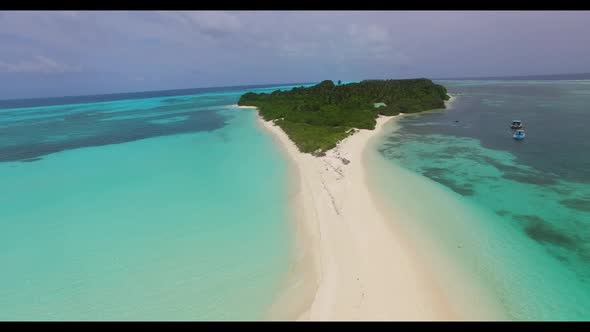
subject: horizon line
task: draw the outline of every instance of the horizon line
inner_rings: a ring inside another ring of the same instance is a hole
[[[296,82],[274,83],[252,84],[227,85],[217,86],[207,86],[183,88],[154,90],[133,91],[121,92],[111,92],[90,94],[54,96],[32,97],[27,97],[4,99],[0,99],[0,102],[27,101],[46,99],[57,99],[72,98],[87,97],[104,96],[127,95],[156,92],[181,91],[200,89],[214,89],[229,88],[252,87],[277,86],[320,83],[322,81],[309,81],[307,82]],[[539,74],[514,75],[512,76],[507,75],[499,76],[468,76],[436,78],[427,78],[433,81],[442,80],[477,80],[510,79],[522,79],[540,77],[554,77],[578,75],[587,75],[590,79],[590,72],[580,72],[576,73]],[[417,76],[413,79],[422,78],[426,78],[423,76],[419,77]],[[355,83],[357,80],[347,80]],[[358,82],[370,79],[358,80]],[[398,78],[401,79],[409,79],[407,78]]]
[[[105,96],[109,96],[131,94],[135,94],[155,92],[180,91],[199,89],[212,89],[229,88],[250,87],[277,86],[307,84],[318,83],[316,82],[290,82],[286,83],[276,83],[254,84],[233,85],[221,86],[207,86],[171,89],[149,90],[138,91],[116,92],[111,92],[90,94],[53,96],[33,97],[26,97],[6,99],[0,99],[0,102],[20,101],[24,101],[44,99],[54,99],[71,98],[84,97]]]
[[[557,77],[564,76],[581,75],[579,76],[585,75],[590,77],[590,71],[586,72],[566,73],[541,74],[528,74],[512,75],[490,76],[462,76],[456,77],[436,78],[432,78],[432,80],[475,80],[480,79],[478,80],[487,79],[506,79],[508,78],[513,79],[541,77]]]

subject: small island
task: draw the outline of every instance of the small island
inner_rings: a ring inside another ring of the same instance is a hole
[[[385,124],[397,121],[395,115],[447,108],[446,104],[452,100],[445,88],[427,79],[409,79],[405,80],[372,80],[349,84],[335,84],[331,81],[324,81],[316,85],[269,93],[246,93],[242,95],[237,106],[243,108],[257,108],[257,123],[262,131],[272,135],[273,140],[291,162],[293,172],[290,177],[293,190],[289,200],[297,226],[295,240],[300,251],[292,269],[300,272],[294,277],[300,286],[282,294],[270,315],[275,319],[320,320],[359,319],[367,320],[398,319],[454,319],[437,285],[422,277],[429,267],[413,259],[417,254],[401,244],[405,241],[401,228],[391,232],[394,217],[379,205],[370,184],[376,174],[371,165],[379,155],[373,139],[383,132]]]
[[[356,83],[335,85],[331,80],[326,80],[314,86],[308,87],[297,87],[287,91],[278,90],[271,93],[256,93],[250,92],[242,95],[238,102],[238,106],[253,106],[258,108],[261,117],[267,121],[272,121],[281,128],[296,145],[301,152],[320,156],[337,145],[343,139],[358,129],[375,129],[376,119],[379,115],[393,116],[402,113],[415,113],[434,109],[445,108],[445,101],[449,99],[446,88],[427,79],[417,79],[385,80],[367,80]]]

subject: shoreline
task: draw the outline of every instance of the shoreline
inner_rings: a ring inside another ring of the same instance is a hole
[[[271,318],[285,320],[455,320],[458,316],[435,282],[430,279],[427,266],[422,266],[400,237],[401,232],[396,232],[386,216],[373,200],[366,180],[363,153],[371,138],[379,135],[384,124],[400,116],[378,117],[375,130],[360,130],[343,140],[323,157],[317,157],[299,152],[296,146],[280,128],[257,115],[257,122],[268,131],[293,163],[298,174],[297,194],[290,200],[298,214],[295,219],[297,249],[299,256],[294,265],[295,275],[291,275],[287,291],[283,292],[271,310]],[[298,285],[300,291],[294,291],[293,285]],[[343,158],[350,162],[346,165]],[[241,108],[256,108],[237,106]]]
[[[449,198],[444,191],[436,188],[424,187],[423,183],[430,181],[421,175],[386,161],[378,149],[382,139],[400,127],[395,121],[387,122],[387,129],[383,129],[370,140],[364,152],[364,159],[367,169],[366,178],[374,203],[389,219],[389,225],[409,251],[424,269],[423,274],[430,277],[431,282],[437,284],[439,289],[461,321],[503,321],[512,319],[493,288],[470,266],[454,253],[455,246],[449,247],[448,239],[442,240],[435,224],[440,217],[436,211],[441,207],[434,207],[431,214],[422,213],[425,209],[421,206],[415,206],[416,199],[421,200],[445,201],[448,205]],[[448,101],[452,101],[457,97],[453,97]],[[445,207],[440,210],[444,213]],[[451,105],[446,105],[449,110]]]

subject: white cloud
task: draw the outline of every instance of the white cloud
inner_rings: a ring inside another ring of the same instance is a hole
[[[242,25],[238,18],[235,16],[226,12],[216,11],[183,11],[179,12],[165,11],[158,12],[163,16],[191,29],[195,29],[202,33],[215,37],[220,36],[239,31]]]
[[[374,24],[370,25],[366,28],[366,35],[369,41],[380,43],[387,42],[389,38],[389,35],[387,30],[381,27]]]
[[[349,51],[348,55],[352,57],[365,58],[380,60],[392,64],[407,64],[411,60],[405,54],[395,47],[395,44],[389,30],[381,26],[374,24],[362,25],[352,24],[348,26],[349,46],[343,48]]]
[[[341,29],[332,28],[323,22],[307,30],[305,26],[299,31],[286,30],[281,33],[267,36],[261,34],[258,39],[258,45],[273,52],[277,55],[287,58],[287,61],[299,60],[306,61],[312,60],[330,66],[357,66],[365,64],[372,66],[378,65],[391,66],[405,65],[412,62],[403,50],[401,44],[386,26],[371,22],[369,23],[360,23],[344,24]]]
[[[58,11],[60,12],[56,12],[56,13],[66,17],[73,18],[80,18],[80,13],[77,11]]]
[[[389,42],[389,35],[388,30],[375,24],[360,26],[357,24],[350,24],[348,31],[352,42],[359,44],[369,45],[370,44],[376,45],[377,44],[383,44]]]
[[[38,54],[33,60],[25,60],[15,63],[10,63],[0,60],[0,72],[17,73],[53,73],[76,72],[81,72],[81,66],[71,66],[63,63],[59,63],[52,59]]]
[[[305,41],[288,41],[278,44],[280,54],[284,56],[297,57],[309,57],[313,56],[318,55],[318,51],[319,47],[317,43]]]

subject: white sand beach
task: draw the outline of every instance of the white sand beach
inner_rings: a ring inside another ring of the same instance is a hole
[[[365,180],[365,170],[362,158],[362,153],[369,139],[376,135],[385,123],[395,117],[379,117],[375,130],[361,130],[345,139],[323,157],[317,157],[299,152],[296,146],[278,126],[259,118],[259,123],[270,132],[295,163],[299,177],[298,193],[295,199],[301,231],[299,244],[312,254],[306,268],[313,270],[317,284],[308,296],[307,303],[300,302],[297,320],[455,320],[456,316],[427,272],[413,256],[412,252],[405,246],[401,235],[396,233],[373,201]]]

